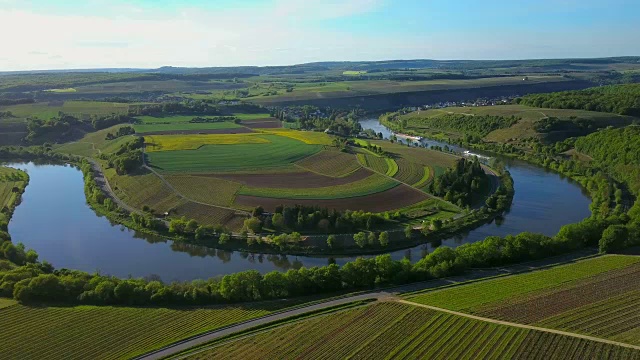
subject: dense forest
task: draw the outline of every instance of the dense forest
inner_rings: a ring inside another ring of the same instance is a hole
[[[629,126],[625,128],[602,130],[576,140],[575,145],[577,150],[590,156],[597,161],[600,166],[610,171],[618,180],[627,182],[631,190],[636,194],[640,194],[640,126]]]
[[[625,84],[623,85],[612,85],[576,91],[570,91],[540,94],[533,94],[525,96],[516,100],[517,103],[530,106],[547,108],[570,109],[578,109],[621,114],[622,115],[640,116],[640,84]]]
[[[442,196],[446,200],[462,207],[471,205],[475,199],[486,190],[489,185],[489,180],[481,166],[477,158],[472,161],[464,159],[459,159],[456,163],[455,167],[447,169],[445,173],[436,178],[431,184],[429,188],[430,192],[437,196]]]

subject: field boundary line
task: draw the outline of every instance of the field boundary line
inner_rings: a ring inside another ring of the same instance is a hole
[[[456,311],[418,303],[406,300],[395,300],[398,302],[405,304],[424,308],[432,310],[446,313],[475,320],[501,325],[520,328],[522,329],[538,331],[567,336],[618,346],[639,350],[640,350],[640,346],[624,343],[592,336],[552,329],[510,322],[478,316]]]

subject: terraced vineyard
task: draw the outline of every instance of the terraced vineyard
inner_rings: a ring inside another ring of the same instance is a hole
[[[640,351],[566,336],[547,334],[537,331],[495,324],[466,318],[395,302],[387,302],[313,318],[217,346],[211,349],[190,355],[189,359],[236,359],[259,358],[298,359],[437,359],[465,358],[500,359],[548,359],[553,358],[574,359],[597,358],[604,356],[635,359],[640,358]]]
[[[130,358],[178,340],[209,330],[268,314],[271,310],[267,308],[233,307],[218,307],[194,309],[140,308],[124,307],[92,306],[60,307],[28,307],[19,305],[0,308],[0,340],[3,345],[0,349],[0,358],[7,359],[111,359]]]

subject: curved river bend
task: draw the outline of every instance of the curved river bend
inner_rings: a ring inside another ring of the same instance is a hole
[[[49,261],[57,268],[67,268],[125,277],[158,276],[165,281],[205,278],[251,269],[263,272],[303,266],[322,266],[331,261],[341,264],[354,258],[350,257],[339,258],[254,254],[226,251],[174,243],[168,240],[140,234],[123,226],[111,223],[104,217],[100,217],[87,205],[83,189],[82,173],[74,167],[55,165],[39,165],[29,164],[9,164],[27,171],[30,176],[30,182],[23,196],[23,201],[17,208],[9,225],[9,230],[14,242],[21,242],[38,252],[41,260]],[[515,182],[516,192],[511,210],[499,224],[494,222],[442,242],[446,246],[454,246],[483,239],[487,236],[515,234],[525,231],[554,235],[562,225],[579,221],[590,215],[589,208],[590,200],[576,184],[556,174],[523,162],[509,160],[508,167]],[[432,250],[431,245],[421,245],[411,249],[393,252],[392,256],[397,259],[407,256],[414,262]],[[388,130],[380,125],[376,119],[362,121],[363,126],[389,135]]]

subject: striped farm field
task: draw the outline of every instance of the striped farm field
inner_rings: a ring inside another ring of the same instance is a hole
[[[399,183],[378,174],[374,174],[363,179],[346,184],[328,187],[296,189],[290,188],[274,188],[242,187],[238,192],[239,195],[273,198],[292,199],[334,199],[358,197],[383,192],[399,185]]]
[[[224,206],[228,206],[232,204],[236,193],[240,188],[241,184],[235,182],[209,177],[185,175],[168,175],[164,177],[176,190],[189,199],[208,204]]]
[[[271,170],[284,169],[293,167],[293,163],[316,153],[323,149],[321,145],[309,145],[297,140],[287,137],[273,135],[235,134],[233,135],[209,135],[197,136],[195,142],[189,143],[192,136],[179,136],[174,139],[180,143],[179,147],[185,148],[190,147],[198,150],[161,151],[149,152],[147,156],[149,163],[163,172],[199,173],[224,172],[242,172],[254,170]],[[153,142],[157,138],[165,138],[166,136],[151,137]],[[167,144],[161,145],[166,149]],[[209,144],[202,144],[207,140]]]
[[[599,358],[605,356],[634,359],[640,358],[640,351],[611,345],[593,342],[566,336],[546,334],[542,332],[475,320],[397,302],[385,302],[305,320],[237,340],[228,342],[191,355],[190,359],[378,359],[547,359],[555,358],[574,359]]]
[[[182,135],[157,135],[145,136],[146,152],[172,151],[189,150],[195,150],[206,145],[236,145],[259,144],[268,144],[271,142],[266,137],[260,136],[256,134],[250,133],[248,134],[204,134]]]
[[[398,166],[398,170],[394,177],[400,181],[407,184],[418,187],[428,180],[429,175],[429,168],[424,166],[407,160],[403,158],[395,159]],[[423,180],[426,175],[427,180]]]
[[[411,296],[411,300],[420,303],[453,310],[475,313],[485,312],[492,306],[503,305],[505,301],[516,301],[539,291],[547,290],[561,286],[566,286],[572,282],[586,279],[609,271],[622,269],[640,262],[640,257],[633,256],[607,255],[546,269],[484,281],[424,293]]]
[[[296,163],[296,165],[310,171],[324,175],[334,177],[342,177],[352,173],[361,167],[356,158],[355,155],[337,151],[325,150],[306,158]]]
[[[268,314],[272,311],[266,307],[220,307],[183,309],[119,307],[97,306],[57,307],[53,306],[33,307],[14,305],[0,309],[0,359],[119,359],[130,358],[179,340],[210,330]]]
[[[489,304],[478,310],[482,316],[550,328],[591,335],[640,345],[640,313],[637,309],[637,305],[640,300],[640,261],[625,267],[600,273],[587,278],[569,282],[552,288],[534,292],[520,297]]]
[[[111,187],[119,198],[126,203],[134,208],[141,209],[146,205],[156,212],[161,213],[165,212],[185,202],[159,178],[154,174],[147,171],[134,174],[124,175],[118,175],[113,168],[109,169],[105,169],[105,176],[107,177]]]
[[[369,154],[365,154],[359,153],[357,157],[360,163],[364,166],[371,168],[372,170],[386,175],[392,177],[398,172],[398,165],[395,160],[386,157],[382,157]]]

